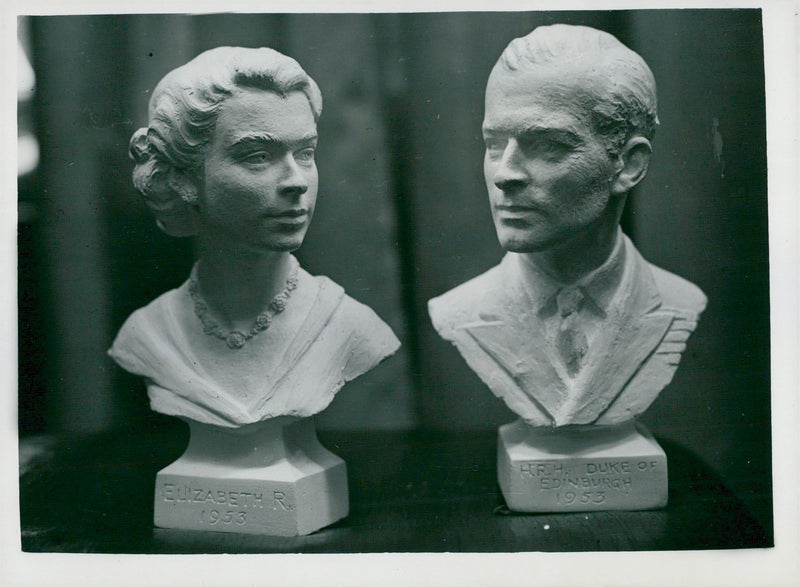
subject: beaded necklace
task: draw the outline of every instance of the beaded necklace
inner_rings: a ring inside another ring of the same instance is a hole
[[[209,316],[209,309],[207,304],[200,294],[199,285],[195,277],[196,273],[196,266],[188,282],[188,290],[193,301],[195,313],[202,323],[204,334],[223,340],[230,349],[240,349],[253,337],[268,329],[275,315],[284,310],[293,290],[297,288],[299,267],[297,263],[286,282],[285,288],[270,301],[266,309],[257,316],[249,331],[245,332],[238,330],[224,331],[216,320]]]

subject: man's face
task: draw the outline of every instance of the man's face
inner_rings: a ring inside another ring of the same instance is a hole
[[[284,98],[273,92],[247,88],[238,90],[222,104],[212,140],[206,147],[199,201],[201,234],[212,243],[241,246],[252,251],[293,251],[301,245],[314,211],[318,185],[318,176],[314,157],[317,140],[316,124],[306,96],[301,92],[292,92]]]
[[[580,72],[556,71],[552,68],[538,68],[534,71],[508,72],[497,67],[492,73],[487,86],[483,132],[485,143],[484,173],[498,239],[504,249],[516,252],[540,252],[573,240],[577,237],[592,234],[592,230],[615,214],[610,188],[614,170],[604,143],[591,127],[586,106],[587,93],[581,90]]]

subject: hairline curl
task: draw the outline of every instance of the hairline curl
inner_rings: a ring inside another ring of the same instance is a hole
[[[274,92],[284,97],[297,90],[306,96],[316,123],[322,111],[322,99],[318,86],[294,59],[268,48],[219,47],[202,53],[187,63],[169,72],[157,85],[149,102],[149,126],[136,131],[130,140],[130,154],[136,163],[133,172],[134,185],[156,216],[157,223],[162,230],[175,236],[187,236],[197,233],[188,207],[198,198],[196,183],[190,179],[202,166],[203,151],[213,135],[222,104],[239,88],[251,88]]]

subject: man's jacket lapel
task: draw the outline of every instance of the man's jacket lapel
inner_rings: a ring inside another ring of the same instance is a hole
[[[616,327],[606,327],[592,346],[583,372],[572,382],[565,381],[556,365],[558,361],[551,343],[544,337],[544,328],[534,312],[532,304],[511,263],[505,262],[503,288],[495,291],[496,301],[479,319],[462,327],[473,339],[514,381],[522,394],[531,399],[542,412],[556,425],[592,423],[611,405],[664,337],[673,319],[672,312],[661,310],[661,299],[647,265],[632,246],[627,252],[633,257],[630,267],[631,272],[624,281],[621,301],[613,311],[617,314]]]
[[[611,328],[597,341],[593,350],[598,356],[590,356],[587,367],[588,371],[581,376],[583,380],[570,404],[565,405],[559,419],[568,419],[570,423],[579,424],[592,423],[609,407],[663,339],[674,317],[672,312],[661,310],[661,298],[646,263],[634,248],[630,247],[626,254],[633,255],[630,278],[621,285],[628,290],[622,292],[623,297],[615,311],[618,316],[619,328]]]
[[[490,304],[491,309],[481,313],[478,321],[461,326],[488,355],[502,367],[518,386],[521,393],[535,402],[538,408],[553,421],[561,406],[567,398],[567,387],[554,365],[557,360],[553,353],[552,345],[545,339],[543,326],[535,314],[532,302],[520,280],[516,266],[510,257],[506,257],[502,264],[503,274],[502,286],[494,292],[495,301]]]

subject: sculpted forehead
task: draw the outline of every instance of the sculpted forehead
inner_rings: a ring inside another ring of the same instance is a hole
[[[599,133],[608,138],[610,148],[619,149],[625,141],[635,133],[652,141],[658,126],[656,86],[652,72],[640,56],[626,47],[611,35],[592,29],[562,25],[537,28],[528,35],[511,42],[501,56],[491,73],[487,87],[487,110],[515,96],[518,101],[505,107],[521,106],[524,96],[548,101],[549,108],[558,111],[571,111],[574,116],[589,117],[591,126]]]
[[[272,91],[245,88],[238,89],[236,93],[224,101],[221,107],[215,130],[214,142],[230,142],[235,140],[242,134],[254,131],[260,131],[272,134],[288,135],[287,138],[305,134],[316,128],[312,111],[308,100],[304,94],[298,91],[292,92],[284,97]]]
[[[584,67],[577,67],[564,70],[550,67],[538,67],[530,70],[510,72],[500,67],[495,67],[488,81],[486,92],[486,106],[484,127],[499,128],[512,119],[534,126],[567,127],[584,124],[589,114],[593,110],[597,100],[595,89],[594,75]]]
[[[211,143],[211,150],[229,149],[245,140],[258,139],[264,142],[281,143],[289,146],[316,137],[316,125],[309,101],[302,92],[291,92],[284,97],[271,91],[246,88],[239,90],[222,104]]]

